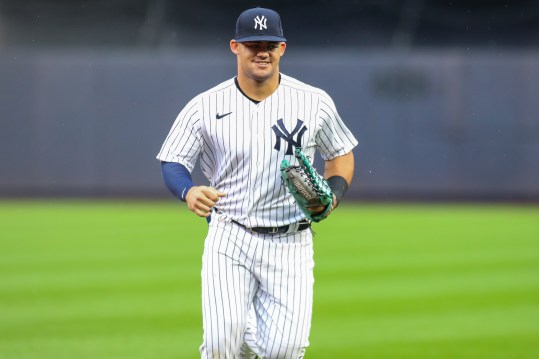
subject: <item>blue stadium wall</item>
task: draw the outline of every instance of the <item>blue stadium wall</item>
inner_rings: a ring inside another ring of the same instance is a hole
[[[324,89],[332,96],[342,117],[361,143],[354,151],[357,160],[356,175],[349,196],[360,199],[460,199],[539,200],[539,53],[532,51],[499,52],[491,51],[440,50],[404,52],[387,51],[333,50],[319,51],[289,48],[282,62],[282,72]],[[167,197],[155,155],[177,114],[186,102],[200,92],[235,75],[235,59],[226,47],[218,50],[182,49],[172,51],[8,50],[0,54],[0,197],[54,196],[112,196]],[[194,176],[197,181],[206,182],[197,171]]]

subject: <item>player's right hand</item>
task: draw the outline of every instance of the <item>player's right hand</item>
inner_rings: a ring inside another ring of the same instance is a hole
[[[186,196],[186,200],[188,209],[196,214],[201,217],[207,217],[211,214],[211,210],[219,200],[222,197],[226,196],[226,194],[217,190],[213,187],[201,186],[193,186],[188,192]]]

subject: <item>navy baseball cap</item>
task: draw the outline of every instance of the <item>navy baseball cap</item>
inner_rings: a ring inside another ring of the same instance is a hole
[[[235,42],[260,41],[287,42],[283,35],[281,20],[279,14],[274,10],[258,7],[256,8],[248,9],[240,14],[237,20],[236,26],[235,37]]]

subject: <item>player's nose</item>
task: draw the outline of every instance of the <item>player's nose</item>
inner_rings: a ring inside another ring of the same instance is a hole
[[[269,50],[264,48],[259,50],[258,49],[257,56],[262,57],[268,57],[269,55]]]

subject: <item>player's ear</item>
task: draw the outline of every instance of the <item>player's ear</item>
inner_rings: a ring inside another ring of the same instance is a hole
[[[284,55],[286,48],[286,43],[284,42],[280,42],[280,52],[281,56]]]
[[[230,42],[230,48],[233,53],[237,55],[238,53],[238,49],[239,43],[237,43],[233,38]]]

